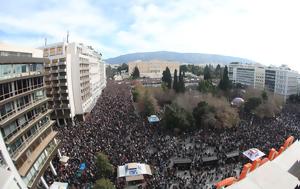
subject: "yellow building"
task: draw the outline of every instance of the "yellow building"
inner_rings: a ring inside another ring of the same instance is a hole
[[[179,73],[179,71],[180,63],[176,62],[167,61],[159,60],[141,61],[139,60],[140,61],[129,62],[128,64],[128,68],[129,74],[132,74],[133,71],[136,66],[138,67],[140,73],[140,77],[159,78],[161,78],[163,72],[166,68],[167,67],[169,68],[172,75],[172,77],[176,68]]]

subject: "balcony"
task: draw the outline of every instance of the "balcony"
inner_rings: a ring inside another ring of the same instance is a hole
[[[4,138],[6,144],[9,144],[13,142],[21,135],[22,135],[29,129],[34,125],[38,123],[42,118],[49,114],[53,112],[53,110],[51,109],[49,109],[45,111],[40,113],[37,117],[35,117],[28,122],[27,122],[15,130],[16,132],[11,133],[11,134]]]
[[[30,71],[32,72],[18,73],[14,73],[0,77],[0,83],[7,82],[11,81],[10,80],[14,81],[19,79],[28,78],[34,77],[37,76],[42,76],[46,73],[43,71]]]
[[[56,70],[51,70],[50,73],[58,73],[58,72],[57,68]]]
[[[32,93],[38,90],[40,90],[46,87],[42,84],[38,84],[36,85],[35,85],[25,88],[18,90],[13,91],[9,93],[4,94],[0,96],[0,99],[4,99],[4,100],[0,101],[0,105],[4,105],[2,104],[9,102],[7,101],[11,101],[22,96],[24,96]],[[5,99],[4,98],[6,95],[7,97],[7,95],[11,97]],[[17,93],[19,94],[16,94]]]
[[[60,105],[61,109],[69,109],[71,107],[67,104],[62,104]]]
[[[61,146],[61,141],[57,140],[52,142],[47,146],[47,150],[48,154],[44,160],[43,160],[38,168],[38,171],[36,173],[29,182],[28,185],[29,188],[36,188],[37,183],[38,183],[41,176],[42,176],[49,165],[50,162],[54,157],[57,153],[58,148]]]
[[[67,96],[63,96],[59,97],[59,100],[69,100],[69,97]]]
[[[42,134],[49,128],[53,125],[54,125],[55,121],[49,121],[37,130],[36,131],[33,135],[25,140],[20,147],[15,150],[11,155],[13,161],[17,161],[21,156],[28,148],[29,147],[38,139],[41,134]],[[47,138],[49,136],[48,134]]]
[[[59,85],[60,87],[67,86],[67,83],[65,82],[61,83],[59,83]]]
[[[4,116],[0,119],[0,125],[3,126],[7,124],[15,119],[19,117],[23,114],[29,111],[35,107],[41,105],[45,103],[50,99],[47,98],[42,98],[29,103],[29,104],[24,105],[24,108],[18,111],[14,110]]]
[[[68,90],[66,89],[60,89],[60,91],[59,89],[60,93],[68,93]]]
[[[66,68],[62,68],[58,69],[58,72],[66,72],[67,71]]]
[[[28,158],[18,170],[21,176],[26,176],[29,170],[33,165],[38,157],[48,145],[55,137],[57,134],[57,132],[56,131],[52,131],[52,132],[48,134],[46,138],[42,141],[41,142],[30,155]]]
[[[59,81],[60,80],[65,79],[67,79],[66,75],[64,76],[58,76]]]
[[[58,65],[66,65],[66,64],[65,60],[64,62],[58,62]]]

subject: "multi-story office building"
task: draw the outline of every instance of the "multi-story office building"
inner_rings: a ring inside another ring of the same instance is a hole
[[[292,94],[297,94],[298,83],[297,78],[300,76],[297,72],[290,69],[285,65],[278,67],[271,66],[267,67],[263,66],[259,64],[250,64],[232,63],[228,65],[229,69],[229,79],[234,83],[239,83],[244,85],[251,86],[258,89],[265,89],[275,93],[276,94],[281,96],[285,99]]]
[[[56,138],[56,133],[51,127],[56,123],[49,118],[52,111],[48,106],[48,99],[45,94],[44,75],[44,60],[41,56],[42,52],[41,50],[21,48],[0,44],[0,127],[1,131],[0,136],[0,178],[1,188],[36,188],[37,184],[40,183],[47,185],[43,177],[44,172],[49,165],[54,174],[56,173],[51,161],[55,154],[57,154],[60,143]]]
[[[59,125],[65,125],[72,122],[75,118],[83,120],[87,114],[91,111],[106,84],[105,67],[101,53],[96,52],[91,46],[86,46],[80,43],[70,43],[62,42],[60,43],[51,44],[44,47],[44,57],[49,59],[49,62],[45,66],[46,76],[45,80],[47,87],[47,95],[50,99],[49,103],[51,108],[55,110],[52,115],[52,119],[56,119]]]
[[[293,94],[297,94],[298,86],[298,79],[297,81],[299,74],[295,71],[293,71],[285,65],[283,65],[279,67],[270,66],[265,68],[266,74],[265,84],[268,90],[269,90],[277,94],[282,96],[286,99],[289,96]]]
[[[161,78],[162,76],[163,70],[164,72],[167,66],[170,70],[172,77],[174,73],[174,71],[176,68],[179,74],[179,70],[180,64],[176,62],[165,61],[157,60],[151,60],[149,61],[137,61],[129,62],[128,65],[128,70],[129,74],[132,74],[133,71],[136,66],[139,70],[141,78],[142,77],[157,78]]]
[[[264,87],[264,85],[265,71],[263,66],[258,64],[243,64],[234,62],[234,63],[229,64],[228,68],[229,78],[234,84],[237,83],[238,83],[249,86],[253,86],[256,88],[263,89]]]

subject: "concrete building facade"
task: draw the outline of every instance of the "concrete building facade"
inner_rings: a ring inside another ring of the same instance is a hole
[[[128,73],[131,74],[136,66],[138,67],[140,73],[140,77],[159,78],[163,77],[162,76],[163,71],[168,67],[170,70],[172,77],[174,73],[174,71],[176,68],[179,74],[179,70],[180,64],[176,62],[165,61],[157,60],[151,60],[149,61],[139,61],[129,62],[128,65]]]
[[[259,64],[250,64],[232,63],[228,65],[229,73],[229,79],[234,83],[239,83],[248,86],[253,86],[253,87],[261,90],[265,89],[276,94],[282,96],[285,100],[289,96],[293,94],[297,94],[298,88],[298,82],[299,74],[295,71],[292,70],[285,65],[279,67],[271,66],[267,67]]]
[[[44,171],[50,166],[54,173],[56,173],[51,161],[58,152],[60,141],[56,139],[57,132],[51,127],[56,123],[50,119],[50,115],[53,110],[49,108],[45,90],[44,79],[44,59],[39,55],[42,55],[42,51],[16,47],[0,44],[0,130],[0,184],[1,188],[35,188],[39,183],[43,184],[46,188],[48,187],[43,177]]]
[[[98,98],[106,85],[105,65],[102,59],[102,55],[94,50],[91,46],[86,46],[80,43],[70,43],[63,42],[59,43],[51,44],[44,47],[44,57],[50,60],[45,64],[46,78],[45,79],[47,87],[47,95],[50,99],[50,105],[54,110],[54,112],[51,117],[56,120],[59,125],[66,125],[77,119],[83,120],[95,105]]]

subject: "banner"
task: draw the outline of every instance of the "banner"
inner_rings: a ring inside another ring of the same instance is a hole
[[[255,160],[264,156],[265,156],[265,154],[256,148],[253,148],[248,150],[244,152],[243,151],[243,155],[244,155],[250,159],[251,161],[255,161]]]

